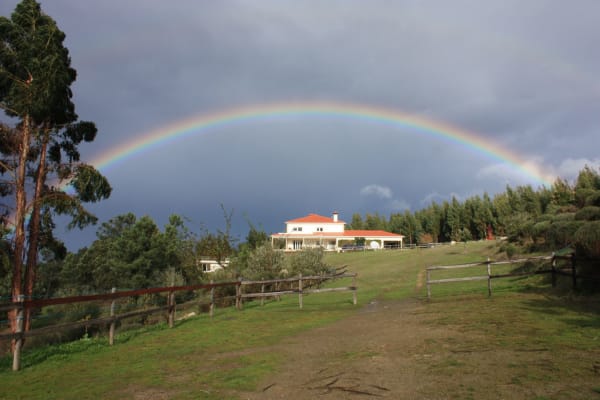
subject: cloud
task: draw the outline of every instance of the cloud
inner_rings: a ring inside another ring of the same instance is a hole
[[[435,202],[436,203],[440,203],[444,200],[448,200],[448,196],[445,196],[440,194],[436,192],[434,192],[426,195],[420,202],[421,206],[423,207],[427,207],[432,204],[431,203]]]
[[[376,184],[372,184],[364,187],[359,191],[362,196],[374,196],[383,199],[388,199],[392,198],[392,191],[389,187],[377,185]]]
[[[574,159],[568,158],[563,160],[556,170],[557,172],[557,176],[569,180],[573,180],[577,178],[579,172],[586,166],[595,169],[600,168],[600,159],[596,159],[592,160],[586,158],[582,158]]]
[[[388,187],[375,184],[364,186],[360,191],[361,196],[368,197],[375,197],[384,201],[380,203],[380,206],[387,211],[392,212],[396,212],[404,210],[410,210],[410,204],[406,200],[402,199],[394,199],[392,190]]]
[[[404,200],[400,199],[393,199],[389,204],[389,208],[393,211],[397,211],[410,210],[410,204]]]
[[[542,177],[545,181],[552,182],[557,176],[550,172],[553,169],[549,167],[544,167],[542,163],[532,159],[523,164],[523,169],[518,169],[513,166],[506,163],[496,163],[485,166],[478,170],[475,175],[478,180],[497,180],[506,185],[514,186],[525,185],[529,184],[535,187],[539,186],[541,182],[535,177],[524,171],[531,171],[537,176]]]
[[[600,159],[576,158],[567,158],[561,161],[559,165],[554,165],[542,162],[540,158],[530,160],[523,164],[524,169],[530,171],[534,171],[536,175],[543,177],[548,182],[552,183],[558,177],[571,181],[575,180],[582,169],[586,166],[593,168],[600,168]],[[486,166],[482,168],[477,172],[476,177],[483,180],[492,179],[499,179],[511,186],[530,184],[537,187],[537,182],[532,182],[532,179],[524,173],[505,163],[499,163]]]
[[[104,171],[114,188],[112,198],[93,207],[102,221],[124,212],[146,213],[163,222],[175,211],[211,226],[221,227],[220,203],[272,231],[281,230],[282,221],[313,211],[337,209],[352,213],[396,212],[413,206],[413,210],[450,199],[503,192],[506,185],[539,185],[534,176],[574,178],[584,165],[598,167],[600,86],[595,72],[600,69],[600,54],[591,38],[600,36],[600,2],[591,0],[574,7],[568,2],[554,2],[552,7],[540,7],[540,1],[507,0],[432,2],[374,0],[334,2],[263,0],[259,2],[179,0],[175,5],[155,0],[85,2],[54,0],[41,6],[66,34],[70,55],[79,77],[73,90],[78,115],[99,125],[98,140],[81,146],[83,162],[142,137],[146,133],[190,118],[257,104],[320,101],[362,105],[421,117],[471,133],[483,143],[495,144],[522,157],[521,169],[422,130],[330,115],[282,116],[220,125],[126,160],[116,168]],[[9,16],[20,0],[0,0],[0,15]],[[77,230],[68,241],[70,248],[90,242]],[[242,238],[247,226],[241,217]]]

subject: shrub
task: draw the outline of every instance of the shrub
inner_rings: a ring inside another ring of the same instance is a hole
[[[585,205],[590,206],[600,206],[600,191],[593,191],[595,192],[589,194],[586,198],[585,201]]]
[[[243,278],[267,280],[280,277],[285,271],[285,255],[280,251],[275,249],[268,243],[253,250],[248,256],[247,265],[246,269],[242,272]]]
[[[600,221],[590,221],[582,224],[574,235],[574,240],[578,254],[588,258],[600,259]]]
[[[289,273],[292,275],[297,275],[301,273],[304,275],[318,275],[326,273],[330,271],[331,267],[323,261],[324,255],[323,249],[319,248],[312,249],[305,249],[292,255],[290,262],[290,268]]]
[[[575,233],[581,226],[584,223],[580,221],[560,221],[553,222],[547,232],[546,237],[547,244],[554,249],[558,249],[566,247],[573,243],[573,237]]]
[[[587,206],[579,210],[575,215],[575,220],[584,220],[589,221],[600,220],[600,207],[596,206]]]
[[[32,328],[37,329],[45,327],[64,323],[95,319],[100,317],[102,313],[102,309],[99,303],[75,303],[42,308],[40,313],[34,316],[32,322]],[[74,328],[69,328],[59,329],[51,333],[39,336],[34,336],[26,340],[26,345],[30,348],[76,340],[81,338],[89,334],[94,334],[101,329],[97,327],[93,327],[89,329],[85,327],[78,327]]]
[[[576,214],[573,210],[573,212],[564,212],[553,216],[552,221],[553,222],[565,222],[574,220]]]
[[[518,250],[516,246],[514,244],[510,243],[503,243],[500,248],[501,251],[506,253],[507,257],[507,258],[511,259],[517,252]]]
[[[582,207],[587,204],[587,199],[591,196],[595,194],[597,191],[593,189],[587,188],[581,188],[576,191],[575,194],[576,199],[576,203],[578,207]]]
[[[551,225],[551,221],[547,220],[536,223],[533,227],[533,228],[532,232],[535,237],[545,237],[545,236]]]

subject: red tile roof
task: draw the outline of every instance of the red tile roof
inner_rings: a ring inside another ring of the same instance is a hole
[[[339,220],[336,222],[331,217],[327,217],[312,213],[308,215],[307,216],[288,221],[285,222],[287,223],[340,223],[344,224],[346,222]]]
[[[300,232],[286,233],[278,233],[270,235],[273,237],[302,238],[339,238],[344,237],[353,238],[357,237],[374,238],[382,238],[399,239],[405,236],[402,235],[379,230],[348,230],[343,232],[326,232],[304,233]]]
[[[361,237],[403,237],[403,235],[398,234],[380,230],[345,230],[344,236]]]

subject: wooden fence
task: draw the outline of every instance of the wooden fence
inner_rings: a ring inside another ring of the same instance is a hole
[[[426,269],[427,279],[427,298],[431,299],[431,285],[458,282],[486,280],[488,289],[488,295],[492,296],[492,280],[494,279],[543,274],[552,274],[552,286],[556,286],[557,275],[564,275],[572,277],[573,288],[577,288],[577,273],[573,256],[558,256],[554,255],[493,262],[489,258],[485,261],[465,264],[440,266],[431,266]],[[492,270],[492,266],[515,264],[530,262],[538,263],[550,260],[550,268],[540,269],[534,271],[514,272],[498,274],[493,274]],[[484,275],[440,279],[432,279],[432,272],[438,270],[448,270],[480,267],[486,265],[488,274]],[[558,260],[564,260],[568,261],[567,267],[559,268],[557,264]]]
[[[236,295],[222,297],[222,299],[235,299],[236,308],[241,311],[244,299],[260,298],[262,306],[266,297],[278,297],[289,294],[297,294],[299,298],[299,307],[303,308],[303,294],[318,293],[341,291],[353,291],[353,305],[357,304],[356,290],[357,292],[356,280],[357,274],[344,273],[329,275],[305,276],[283,279],[259,281],[251,281],[243,280],[195,285],[162,287],[117,292],[115,288],[110,293],[45,299],[29,300],[0,304],[0,312],[16,310],[17,314],[17,332],[0,333],[0,340],[14,340],[12,369],[17,372],[20,368],[20,356],[24,338],[49,334],[57,331],[76,328],[96,326],[109,326],[109,344],[113,346],[116,325],[119,321],[129,318],[166,312],[169,327],[174,327],[176,309],[192,305],[208,304],[200,300],[194,300],[176,305],[175,296],[176,292],[186,292],[202,290],[208,293],[209,316],[213,316],[216,302],[215,289],[222,287],[236,287]],[[23,321],[26,310],[35,310],[48,306],[80,303],[93,301],[111,302],[109,315],[104,317],[53,325],[27,331],[23,330]],[[167,305],[159,306],[116,314],[116,300],[136,296],[167,293]],[[316,287],[326,280],[353,277],[352,286],[331,288],[322,288]],[[262,290],[255,293],[244,291],[244,287],[252,288],[258,285]],[[269,288],[276,288],[274,290],[265,291]]]
[[[357,305],[356,289],[357,291],[356,281],[357,273],[344,273],[342,274],[327,276],[302,276],[301,274],[297,277],[285,279],[260,281],[241,281],[237,289],[237,296],[236,307],[241,310],[243,303],[243,299],[256,298],[260,298],[263,305],[265,297],[276,297],[288,294],[298,294],[299,308],[303,308],[303,294],[319,293],[343,291],[353,291],[353,304]],[[353,278],[352,285],[347,287],[325,288],[312,288],[325,280],[335,278],[346,278],[348,277]],[[256,286],[260,286],[261,291],[252,293],[244,293],[244,287],[249,287]],[[279,285],[283,283],[287,283],[291,284],[297,282],[296,287],[292,286],[285,290],[280,290]],[[274,290],[264,291],[270,285],[274,285]]]

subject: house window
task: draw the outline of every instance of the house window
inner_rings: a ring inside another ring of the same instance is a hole
[[[316,230],[318,232],[323,232],[323,228],[321,227],[317,227]]]
[[[211,264],[207,263],[203,263],[201,264],[202,266],[202,271],[205,272],[211,272]]]
[[[302,241],[300,240],[294,240],[293,243],[293,249],[296,250],[302,249]]]
[[[293,227],[293,229],[291,230],[295,231],[300,232],[302,231],[302,227]]]

